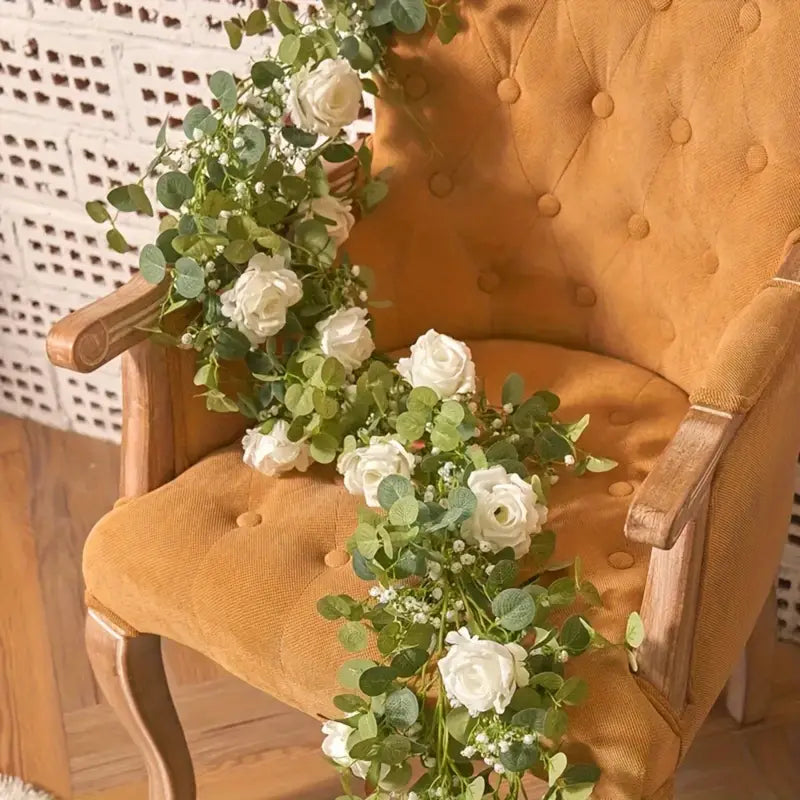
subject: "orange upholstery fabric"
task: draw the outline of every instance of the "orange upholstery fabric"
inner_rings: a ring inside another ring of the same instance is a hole
[[[352,252],[377,272],[376,296],[393,300],[393,308],[375,311],[377,332],[384,347],[402,347],[430,326],[460,338],[505,337],[530,338],[604,353],[651,369],[690,393],[699,386],[725,327],[777,270],[786,239],[800,224],[800,85],[794,65],[800,42],[800,10],[796,3],[773,0],[463,0],[466,30],[446,47],[427,35],[399,40],[392,66],[403,88],[403,96],[377,106],[376,169],[392,168],[392,190],[386,202],[356,227]]]
[[[334,667],[348,656],[336,641],[336,626],[314,615],[316,599],[330,591],[363,595],[367,586],[353,575],[350,566],[327,566],[326,555],[340,551],[354,527],[356,503],[329,471],[271,480],[243,466],[238,446],[212,454],[165,487],[121,505],[102,519],[91,533],[85,549],[84,571],[90,596],[139,631],[168,636],[206,654],[242,678],[309,713],[335,713],[329,702],[335,691]],[[523,374],[530,389],[548,385],[563,397],[562,420],[590,411],[594,419],[586,435],[586,447],[620,461],[615,472],[561,481],[553,490],[551,522],[559,537],[557,560],[581,554],[586,575],[600,589],[605,606],[593,615],[600,632],[614,640],[622,638],[627,614],[640,605],[648,564],[648,549],[626,544],[622,526],[632,495],[675,430],[687,407],[685,393],[648,371],[606,357],[533,342],[487,341],[472,343],[473,354],[491,397],[497,401],[504,376],[515,369]],[[630,674],[624,653],[616,651],[580,660],[596,701],[575,713],[575,736],[592,747],[594,756],[606,771],[607,798],[637,797],[655,790],[670,777],[678,758],[679,739]]]

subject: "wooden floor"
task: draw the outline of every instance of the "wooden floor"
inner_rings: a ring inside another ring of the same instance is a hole
[[[19,775],[66,800],[140,800],[147,796],[143,765],[126,735],[99,696],[82,647],[83,612],[80,555],[86,532],[116,499],[117,447],[0,416],[0,772]],[[176,646],[167,647],[168,672],[197,767],[200,800],[330,800],[338,794],[335,776],[319,754],[319,725],[235,679],[201,657]],[[681,800],[798,800],[800,796],[800,648],[782,644],[775,672],[773,709],[766,723],[738,731],[720,708],[716,708],[680,769],[677,797]]]

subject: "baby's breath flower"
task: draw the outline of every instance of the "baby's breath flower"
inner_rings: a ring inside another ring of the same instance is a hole
[[[219,163],[223,166],[227,166],[229,164],[230,158],[228,153],[223,152],[219,155],[218,159]]]
[[[466,544],[463,539],[455,539],[452,544],[452,548],[455,553],[460,553],[465,550]]]

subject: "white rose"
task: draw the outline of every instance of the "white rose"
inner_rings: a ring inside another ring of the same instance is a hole
[[[359,306],[346,309],[340,309],[325,319],[317,323],[316,328],[320,336],[321,350],[326,356],[336,358],[349,371],[356,369],[372,354],[375,348],[372,335],[367,325],[367,311]]]
[[[359,114],[363,89],[359,75],[344,58],[325,59],[313,70],[304,67],[292,76],[288,101],[292,118],[296,125],[305,130],[331,137],[337,135],[341,129],[356,120]]]
[[[463,627],[458,631],[447,633],[446,642],[450,646],[446,656],[439,661],[438,666],[448,698],[452,706],[464,706],[472,717],[493,709],[499,714],[504,712],[518,686],[527,686],[530,676],[524,665],[526,652],[520,645],[513,643],[504,645],[494,641],[480,639],[476,636],[471,637],[468,629]]]
[[[311,459],[308,445],[305,441],[293,442],[287,436],[289,425],[285,420],[278,420],[268,434],[263,434],[257,429],[248,430],[242,441],[244,452],[243,459],[246,464],[268,476],[272,476],[295,469],[304,472],[310,467]]]
[[[376,508],[381,507],[376,494],[382,480],[389,475],[398,474],[409,478],[414,467],[414,458],[400,443],[395,440],[372,437],[369,445],[340,455],[337,464],[337,469],[344,477],[344,484],[347,491],[354,495],[363,495],[367,505]]]
[[[427,387],[434,390],[443,399],[450,399],[459,395],[470,394],[475,391],[475,368],[469,347],[464,343],[430,329],[411,346],[410,357],[399,359],[396,370],[404,379],[414,387]]]
[[[539,503],[530,484],[514,473],[510,474],[501,465],[489,468],[476,470],[471,473],[467,482],[477,499],[477,507],[472,516],[462,524],[462,534],[472,543],[485,543],[493,553],[508,547],[513,548],[517,559],[524,557],[529,552],[531,534],[539,532],[547,518],[547,507]]]
[[[262,343],[269,337],[278,333],[285,326],[287,309],[301,300],[303,292],[301,281],[293,271],[287,268],[284,258],[259,253],[252,257],[244,272],[239,276],[232,288],[221,295],[221,313],[235,323],[236,328],[248,338],[253,345]]]
[[[363,780],[366,776],[370,766],[370,761],[356,761],[349,756],[347,747],[348,739],[354,729],[343,723],[335,721],[326,721],[322,726],[322,732],[327,735],[322,744],[322,752],[338,765],[343,767],[350,768],[354,774]]]
[[[324,219],[328,235],[338,247],[346,241],[355,222],[354,216],[351,212],[352,205],[350,200],[343,200],[328,194],[314,199],[303,205],[303,209],[307,215],[315,215]]]

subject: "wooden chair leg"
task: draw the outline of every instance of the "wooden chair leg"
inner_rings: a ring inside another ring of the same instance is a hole
[[[777,637],[777,612],[775,592],[771,590],[741,657],[727,685],[726,702],[727,708],[732,717],[741,725],[749,725],[763,720],[767,715],[770,699],[774,653]]]
[[[89,610],[86,626],[86,643],[90,661],[96,678],[105,697],[143,754],[149,778],[149,800],[196,800],[196,789],[193,767],[183,731],[170,694],[162,661],[160,637],[152,635],[128,637],[94,610]]]

